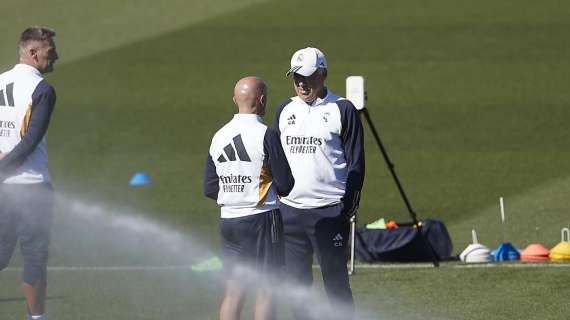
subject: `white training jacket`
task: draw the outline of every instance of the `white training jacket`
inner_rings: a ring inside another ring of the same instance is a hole
[[[364,152],[362,127],[358,113],[350,101],[340,97],[329,90],[323,99],[319,98],[310,106],[298,97],[290,98],[278,107],[274,128],[279,129],[281,142],[295,180],[295,184],[289,195],[281,199],[282,203],[300,209],[307,209],[323,207],[337,204],[342,202],[347,213],[354,213],[357,209],[364,178]]]
[[[0,161],[0,182],[7,184],[22,184],[45,183],[50,182],[50,177],[48,171],[48,157],[45,136],[49,123],[50,117],[55,105],[55,90],[43,78],[40,72],[32,66],[25,64],[18,64],[12,69],[0,74],[0,151],[4,156]]]
[[[261,122],[260,117],[254,114],[235,114],[232,120],[215,133],[212,140],[206,165],[204,181],[204,192],[206,196],[216,200],[221,207],[221,218],[236,218],[278,209],[278,195],[284,195],[288,194],[294,183],[290,169],[280,144],[277,132],[269,128]]]

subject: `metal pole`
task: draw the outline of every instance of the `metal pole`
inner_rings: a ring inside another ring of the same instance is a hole
[[[356,214],[350,218],[350,265],[348,274],[350,275],[354,275],[356,270],[355,269],[355,245],[356,219],[357,221],[356,216],[358,214],[354,213]]]
[[[365,107],[361,112],[364,116],[372,132],[376,142],[379,148],[390,171],[405,204],[412,219],[413,224],[415,225],[423,241],[431,256],[434,267],[439,267],[439,262],[433,248],[425,236],[422,232],[422,226],[419,222],[416,214],[412,207],[410,202],[407,197],[400,181],[396,174],[395,170],[395,166],[389,157],[387,152],[373,123],[368,111]]]

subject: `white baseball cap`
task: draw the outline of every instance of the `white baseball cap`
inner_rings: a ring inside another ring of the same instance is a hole
[[[322,68],[327,69],[327,64],[326,59],[324,53],[317,48],[307,47],[299,50],[294,53],[291,59],[291,67],[286,74],[286,77],[293,73],[296,73],[301,75],[307,77],[313,74],[317,69]]]

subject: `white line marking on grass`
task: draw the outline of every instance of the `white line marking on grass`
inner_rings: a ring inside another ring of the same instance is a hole
[[[59,271],[101,271],[105,272],[126,271],[170,271],[191,270],[191,265],[174,265],[172,266],[58,266],[48,267],[48,271],[56,272]],[[11,267],[4,270],[9,271],[21,271],[24,269],[21,267]]]
[[[492,268],[570,268],[570,263],[479,263],[475,264],[441,264],[439,268],[462,269],[469,269]],[[415,264],[368,264],[356,265],[356,269],[419,269],[436,268],[430,263],[417,263]]]
[[[170,266],[58,266],[48,267],[48,271],[54,272],[63,271],[88,271],[105,272],[128,271],[191,271],[191,265],[172,265]],[[570,263],[481,263],[479,264],[442,264],[439,268],[462,269],[502,268],[570,268]],[[411,263],[409,264],[362,264],[356,265],[356,269],[423,269],[434,268],[432,263]],[[9,267],[4,271],[22,271],[22,267]],[[319,269],[319,265],[314,265],[312,269]]]

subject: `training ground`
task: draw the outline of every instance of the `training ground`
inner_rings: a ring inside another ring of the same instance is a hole
[[[233,115],[232,92],[236,80],[245,75],[259,75],[269,83],[269,108],[266,122],[272,124],[276,105],[292,94],[292,84],[285,76],[292,51],[310,45],[323,49],[330,65],[327,86],[343,96],[346,75],[364,75],[368,81],[368,108],[418,216],[445,221],[458,253],[470,243],[471,228],[476,227],[480,241],[493,249],[502,241],[498,197],[506,198],[506,238],[520,248],[537,241],[551,248],[560,241],[560,228],[570,225],[570,152],[569,143],[570,5],[562,1],[505,0],[365,1],[271,1],[265,0],[155,1],[59,1],[1,0],[3,45],[0,49],[0,66],[4,71],[17,61],[16,41],[20,32],[29,25],[49,25],[57,30],[56,44],[61,58],[48,80],[56,87],[58,100],[48,135],[51,173],[61,201],[55,223],[50,264],[47,309],[51,319],[215,319],[222,291],[218,273],[194,273],[188,266],[217,248],[218,208],[201,194],[203,168],[211,135]],[[454,261],[434,270],[422,264],[381,267],[360,266],[352,282],[361,319],[569,319],[570,267],[566,264],[527,265],[519,263],[497,264],[468,267]],[[365,123],[367,170],[358,223],[368,223],[382,217],[404,221],[410,219]],[[137,229],[137,238],[166,229],[190,237],[179,243],[194,245],[170,262],[162,250],[141,248],[129,242],[128,222],[108,231],[94,226],[116,216],[145,219],[164,227]],[[15,257],[8,271],[0,273],[0,320],[23,319],[26,313],[19,287],[20,259]],[[104,210],[88,220],[67,203],[76,200]],[[146,171],[154,183],[139,189],[127,184],[136,171]],[[290,318],[285,303],[279,305],[280,319]]]

